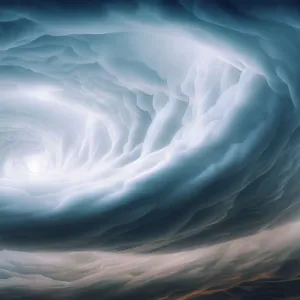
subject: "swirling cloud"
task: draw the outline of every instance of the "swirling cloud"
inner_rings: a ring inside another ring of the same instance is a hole
[[[299,90],[298,86],[300,49],[298,8],[286,2],[266,6],[257,3],[213,1],[183,1],[140,1],[92,2],[85,6],[78,2],[59,1],[37,2],[1,1],[0,8],[0,152],[0,232],[3,269],[2,278],[4,298],[10,290],[31,297],[91,297],[88,286],[107,298],[128,299],[137,296],[147,299],[165,298],[207,297],[215,291],[231,291],[230,287],[255,278],[283,277],[298,274],[285,260],[297,261],[298,195],[299,153]],[[277,242],[272,242],[281,232],[288,232]]]

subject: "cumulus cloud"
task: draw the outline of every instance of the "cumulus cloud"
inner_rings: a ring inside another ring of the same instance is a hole
[[[3,269],[2,280],[3,293],[28,293],[28,297],[72,297],[88,297],[90,288],[108,299],[137,296],[152,299],[159,297],[177,298],[201,295],[205,297],[217,290],[228,290],[231,286],[256,278],[295,276],[297,272],[285,260],[297,261],[298,195],[299,153],[299,90],[298,86],[300,49],[298,7],[289,2],[273,4],[220,1],[117,1],[113,3],[92,1],[87,5],[65,1],[38,2],[0,1],[0,152],[0,233]]]

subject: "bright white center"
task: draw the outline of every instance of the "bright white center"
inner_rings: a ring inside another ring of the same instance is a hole
[[[37,156],[31,156],[26,159],[26,165],[30,174],[31,175],[35,176],[39,175],[44,172],[47,166],[47,163],[44,157],[43,157],[39,155]]]

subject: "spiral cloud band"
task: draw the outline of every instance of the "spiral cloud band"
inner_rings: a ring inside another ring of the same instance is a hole
[[[300,112],[300,18],[298,5],[290,1],[212,1],[181,0],[175,1],[92,1],[85,3],[78,1],[15,1],[0,1],[0,241],[2,250],[0,258],[0,295],[5,299],[87,299],[240,299],[295,299],[300,293],[296,288],[299,265],[299,240]]]

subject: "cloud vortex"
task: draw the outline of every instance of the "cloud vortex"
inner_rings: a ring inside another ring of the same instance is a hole
[[[300,22],[298,6],[282,1],[270,5],[233,1],[179,1],[91,1],[88,6],[76,0],[72,5],[67,1],[24,1],[0,1],[0,240],[3,251],[0,257],[0,292],[6,300],[14,293],[23,299],[89,299],[100,293],[102,299],[194,299],[225,295],[235,286],[250,293],[256,286],[242,286],[256,280],[298,275],[299,182],[300,168],[300,93],[298,80],[300,69]],[[292,258],[295,271],[288,263]]]

